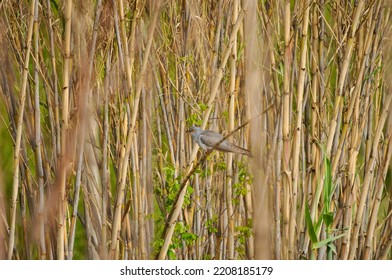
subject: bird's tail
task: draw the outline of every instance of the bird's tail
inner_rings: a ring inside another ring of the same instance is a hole
[[[240,153],[249,157],[253,157],[253,155],[251,151],[250,150],[239,147],[238,147],[240,151]]]
[[[247,149],[241,147],[234,144],[232,144],[236,149],[236,151],[235,152],[245,155],[249,157],[253,157],[253,155],[251,151]]]

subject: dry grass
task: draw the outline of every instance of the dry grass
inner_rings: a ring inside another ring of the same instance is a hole
[[[92,1],[4,1],[0,3],[0,112],[1,116],[0,189],[0,258],[19,259],[391,259],[392,231],[391,175],[392,138],[391,47],[391,7],[387,0],[345,1],[251,1],[247,0],[191,1],[104,0]],[[222,132],[238,145],[251,148],[254,158],[216,152],[203,154],[185,131],[192,123]]]

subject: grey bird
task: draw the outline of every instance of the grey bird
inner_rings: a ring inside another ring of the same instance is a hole
[[[252,157],[251,151],[243,148],[239,147],[225,139],[223,142],[222,140],[224,137],[217,132],[209,130],[204,130],[197,126],[193,126],[186,132],[190,132],[193,139],[203,150],[209,150],[213,148],[220,151],[234,153],[242,154],[247,156]],[[221,140],[221,143],[217,145]],[[213,146],[218,145],[215,147]]]

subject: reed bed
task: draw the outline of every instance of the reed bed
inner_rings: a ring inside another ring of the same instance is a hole
[[[66,1],[0,1],[0,135],[0,259],[347,259],[391,259],[392,231],[391,170],[392,142],[392,95],[391,6],[388,0],[253,1],[249,0],[189,1],[110,0]],[[253,157],[211,151],[203,152],[185,131],[192,125],[220,132],[237,145],[251,149]]]

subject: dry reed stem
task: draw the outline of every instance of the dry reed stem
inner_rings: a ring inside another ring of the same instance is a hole
[[[8,249],[7,259],[11,260],[13,253],[15,234],[16,212],[16,207],[18,191],[19,183],[19,167],[21,142],[23,125],[23,121],[24,115],[27,90],[28,69],[30,56],[34,22],[34,17],[35,1],[31,1],[30,14],[28,28],[27,42],[26,43],[27,49],[25,55],[22,85],[20,97],[20,103],[17,121],[16,136],[14,152],[14,165],[13,169],[14,171],[12,191],[11,210],[11,219],[9,236]]]
[[[297,217],[298,192],[299,170],[299,157],[302,134],[302,130],[303,108],[304,108],[303,101],[305,82],[306,69],[307,51],[308,29],[309,23],[310,1],[304,1],[304,10],[302,26],[301,51],[300,57],[299,74],[297,85],[297,120],[294,133],[293,160],[293,169],[291,201],[291,206],[290,213],[293,217]],[[296,251],[294,247],[295,231],[296,233],[297,222],[295,218],[291,218],[289,226],[289,258],[294,260],[294,251]]]
[[[282,109],[282,134],[283,140],[282,163],[282,178],[283,200],[282,208],[283,226],[283,236],[282,245],[285,250],[282,253],[282,259],[288,259],[288,241],[287,237],[289,237],[289,196],[291,187],[292,173],[289,163],[291,157],[290,134],[290,122],[291,106],[290,101],[292,93],[290,91],[290,76],[292,60],[292,53],[293,41],[290,29],[291,29],[291,20],[290,1],[286,0],[284,7],[284,43],[285,47],[284,58],[284,77],[283,86]],[[275,207],[280,207],[280,205],[276,205]]]

